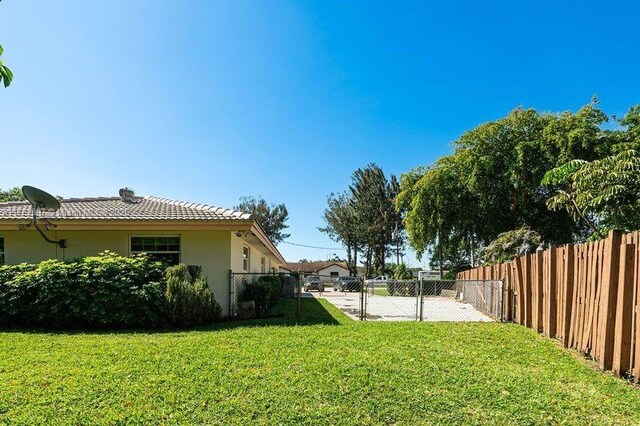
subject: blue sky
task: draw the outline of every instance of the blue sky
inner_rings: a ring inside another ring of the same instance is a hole
[[[245,1],[47,1],[7,0],[0,2],[0,42],[6,50],[2,58],[16,74],[11,88],[0,91],[0,188],[32,184],[64,197],[114,195],[121,186],[132,186],[137,193],[232,207],[242,195],[260,195],[271,202],[284,202],[290,211],[290,242],[327,247],[338,247],[318,231],[327,194],[345,189],[353,170],[375,161],[388,173],[399,174],[450,152],[452,143],[461,133],[485,121],[499,118],[518,105],[547,111],[576,110],[597,93],[606,112],[620,115],[640,100],[640,7],[637,2],[461,2],[287,1],[267,0]],[[325,258],[335,251],[307,249],[281,244],[280,249],[288,260]]]

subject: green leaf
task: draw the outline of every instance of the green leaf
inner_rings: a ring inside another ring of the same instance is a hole
[[[3,65],[0,65],[0,73],[2,76],[3,83],[5,88],[9,86],[11,83],[13,78],[13,74],[9,68]]]

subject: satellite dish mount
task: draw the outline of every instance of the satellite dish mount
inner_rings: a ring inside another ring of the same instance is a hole
[[[22,191],[25,197],[30,203],[32,205],[33,221],[34,226],[37,230],[47,242],[58,245],[61,248],[66,248],[66,239],[54,240],[50,239],[38,225],[37,218],[37,214],[39,210],[54,212],[60,209],[60,202],[50,194],[37,188],[26,185],[22,187]]]

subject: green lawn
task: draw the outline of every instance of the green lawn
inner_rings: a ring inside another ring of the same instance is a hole
[[[360,323],[351,321],[335,310],[313,299],[303,299],[306,326],[292,326],[293,300],[287,300],[276,308],[288,316],[261,322],[232,323],[203,330],[184,332],[60,333],[0,331],[0,423],[98,424],[129,423],[137,424],[180,423],[245,424],[251,422],[267,424],[387,424],[454,423],[529,424],[550,423],[633,424],[640,420],[640,389],[592,369],[573,353],[521,326],[506,324]]]

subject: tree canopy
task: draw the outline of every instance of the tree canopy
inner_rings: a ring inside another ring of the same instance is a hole
[[[347,262],[353,274],[357,273],[358,255],[362,254],[362,262],[365,267],[365,276],[369,277],[375,272],[384,273],[386,269],[385,260],[395,250],[400,251],[403,240],[402,214],[394,208],[394,201],[400,186],[395,176],[386,177],[380,166],[372,163],[355,171],[352,176],[352,182],[347,191],[336,194],[330,194],[327,200],[328,205],[323,215],[326,226],[319,229],[327,234],[335,241],[342,243],[347,248]]]
[[[560,244],[582,240],[592,233],[588,223],[576,219],[576,214],[559,202],[559,208],[549,208],[548,199],[558,195],[557,190],[573,185],[573,191],[586,187],[586,183],[568,171],[576,172],[575,164],[594,166],[580,166],[581,173],[590,175],[590,181],[608,186],[608,192],[602,197],[592,194],[591,203],[601,202],[626,206],[608,215],[598,213],[600,222],[609,217],[618,226],[623,223],[621,217],[636,217],[635,207],[638,197],[632,194],[636,185],[630,175],[635,169],[635,150],[630,133],[637,132],[638,115],[635,109],[620,122],[621,129],[607,130],[603,125],[614,118],[608,117],[598,106],[595,99],[575,112],[549,113],[518,107],[505,117],[483,124],[463,134],[454,144],[454,152],[427,166],[421,166],[402,175],[396,205],[397,209],[406,209],[405,222],[410,245],[420,256],[427,252],[432,254],[431,264],[459,267],[467,261],[473,263],[478,250],[491,244],[499,235],[524,228],[535,231],[543,244]],[[556,171],[556,177],[543,180],[549,171],[562,166],[565,173]],[[622,142],[628,144],[618,149],[617,159],[606,160]],[[621,183],[622,170],[627,171],[627,180]],[[601,182],[602,173],[608,173],[609,181]]]
[[[253,218],[262,228],[273,243],[278,244],[291,235],[281,232],[289,227],[286,223],[288,219],[288,212],[286,207],[283,203],[279,204],[273,204],[269,205],[264,199],[246,196],[240,198],[240,202],[234,209],[251,214]]]
[[[551,210],[566,210],[575,220],[589,227],[595,237],[602,237],[611,229],[630,231],[640,229],[640,105],[632,108],[619,122],[621,129],[610,134],[611,139],[617,142],[612,148],[611,155],[589,161],[581,159],[571,160],[547,172],[542,183],[555,190],[546,203]]]
[[[0,189],[0,202],[15,201],[21,201],[26,200],[24,196],[21,189],[17,187],[13,187],[6,190]]]

